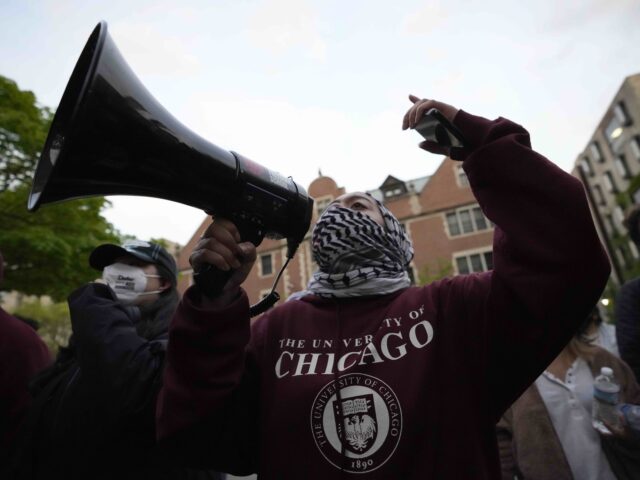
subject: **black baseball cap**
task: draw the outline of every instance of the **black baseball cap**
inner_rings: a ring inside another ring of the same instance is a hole
[[[129,240],[121,245],[109,244],[104,244],[95,248],[90,255],[89,259],[89,263],[92,268],[102,271],[105,267],[114,263],[115,259],[124,255],[131,255],[145,262],[155,264],[159,269],[160,273],[174,284],[177,282],[177,266],[175,260],[163,247],[158,244],[139,240]]]

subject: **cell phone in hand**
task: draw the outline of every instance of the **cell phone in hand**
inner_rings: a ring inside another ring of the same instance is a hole
[[[415,130],[428,141],[434,142],[443,147],[459,149],[466,147],[466,142],[461,132],[438,110],[434,108],[426,112],[421,120],[415,125]]]

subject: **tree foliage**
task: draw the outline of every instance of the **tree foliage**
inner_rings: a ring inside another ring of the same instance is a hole
[[[56,299],[65,298],[72,290],[96,277],[99,273],[89,267],[87,259],[91,251],[99,244],[109,242],[118,242],[118,238],[111,225],[99,214],[105,204],[103,198],[94,198],[53,205],[44,206],[35,213],[26,212],[26,204],[29,187],[24,184],[14,190],[8,190],[0,194],[0,222],[3,228],[0,232],[0,247],[6,262],[3,290],[16,290],[31,295],[49,295]]]
[[[0,75],[0,192],[12,186],[29,182],[40,152],[45,141],[48,129],[52,119],[52,112],[47,108],[42,108],[37,105],[35,95],[29,91],[21,91],[15,82]]]
[[[0,75],[0,248],[6,263],[4,284],[0,286],[4,290],[17,290],[26,294],[49,295],[56,299],[65,298],[72,290],[96,277],[98,272],[89,268],[87,261],[89,253],[98,244],[108,242],[118,242],[119,238],[113,227],[100,213],[107,204],[104,198],[99,197],[44,206],[34,213],[29,213],[26,208],[31,179],[40,151],[43,147],[51,118],[50,110],[38,106],[33,93],[20,90],[14,82]]]
[[[423,267],[419,272],[417,281],[417,285],[426,285],[436,281],[454,275],[453,267],[451,261],[443,258],[438,258],[436,264],[437,265],[428,265]]]

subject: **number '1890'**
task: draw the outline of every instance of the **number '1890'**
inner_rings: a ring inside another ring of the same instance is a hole
[[[374,463],[373,459],[369,459],[365,460],[357,459],[359,460],[353,460],[351,463],[351,468],[354,470],[366,470],[370,469],[373,465]]]

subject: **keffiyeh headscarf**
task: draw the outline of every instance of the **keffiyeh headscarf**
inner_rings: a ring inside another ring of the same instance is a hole
[[[313,257],[320,269],[314,273],[305,291],[295,293],[289,299],[299,298],[307,294],[313,294],[325,297],[353,297],[388,294],[409,286],[410,282],[406,269],[414,254],[412,244],[403,228],[395,217],[381,202],[370,196],[380,210],[386,226],[381,226],[366,214],[337,205],[330,206],[322,215],[315,226],[312,235],[312,247]]]

